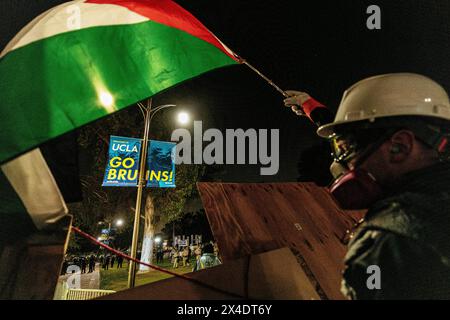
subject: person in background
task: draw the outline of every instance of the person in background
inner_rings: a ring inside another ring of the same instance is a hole
[[[172,257],[173,269],[178,268],[178,259],[179,257],[178,258],[179,253],[178,255],[178,250],[174,247],[172,250]]]
[[[217,242],[213,242],[214,253],[216,256],[217,257],[220,259],[219,250]]]
[[[217,266],[221,264],[221,262],[214,253],[214,248],[212,244],[210,243],[206,243],[208,244],[205,244],[202,250],[203,252],[202,256],[198,259],[196,264],[194,267],[193,271],[197,271]]]
[[[92,254],[89,256],[89,260],[88,264],[89,266],[88,273],[91,273],[95,271],[95,266],[96,260],[94,254]]]
[[[75,256],[72,261],[73,261],[73,265],[75,265],[81,268],[79,258]]]
[[[122,268],[123,262],[123,258],[122,256],[118,256],[117,259],[117,268]]]
[[[82,257],[81,255],[80,260],[81,273],[84,273],[82,274],[86,273],[86,269],[87,263],[86,259],[83,255]]]
[[[112,255],[111,258],[111,264],[110,265],[112,269],[114,267],[115,259],[116,259],[115,255]]]
[[[189,266],[188,255],[189,257],[189,248],[190,247],[186,246],[181,253],[182,259],[183,268],[184,267]]]
[[[164,251],[162,246],[158,246],[156,255],[157,259],[157,263],[163,263],[163,261]]]
[[[110,269],[109,268],[110,260],[111,260],[111,256],[108,254],[105,259],[104,268],[106,270]]]
[[[187,259],[188,265],[190,265],[190,262],[192,254],[191,246],[189,246],[187,247],[188,253]]]
[[[202,252],[200,244],[199,244],[195,247],[194,252],[196,259],[196,264],[199,259],[200,259]]]

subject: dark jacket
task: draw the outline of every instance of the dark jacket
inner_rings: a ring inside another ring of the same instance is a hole
[[[342,291],[349,297],[355,299],[450,299],[450,164],[444,163],[416,171],[407,175],[390,188],[383,200],[375,204],[368,212],[364,222],[359,228],[349,245],[349,249],[345,259],[344,279],[342,285]],[[368,272],[368,267],[374,265],[379,267],[381,278],[381,289],[368,290],[367,281],[374,271]]]

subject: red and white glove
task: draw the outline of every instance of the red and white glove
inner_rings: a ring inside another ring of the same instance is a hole
[[[313,98],[307,93],[298,91],[289,90],[285,92],[291,97],[285,99],[284,102],[286,106],[291,108],[293,112],[300,116],[306,116],[311,119],[310,115],[312,111],[318,108],[326,108],[325,106]]]
[[[285,99],[284,102],[285,106],[289,107],[291,108],[293,112],[300,116],[302,116],[306,114],[303,110],[303,104],[311,98],[310,95],[304,92],[289,90],[288,91],[284,91],[291,97]]]

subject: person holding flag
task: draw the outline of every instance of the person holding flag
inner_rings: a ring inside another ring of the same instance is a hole
[[[345,269],[343,274],[342,291],[350,299],[450,299],[450,257],[450,196],[448,185],[450,178],[450,102],[447,92],[438,83],[424,76],[410,73],[396,73],[377,76],[362,80],[349,88],[344,94],[334,121],[320,126],[318,135],[330,141],[335,164],[333,172],[335,179],[329,190],[342,208],[356,210],[368,209],[364,222],[352,233],[345,261]],[[312,110],[325,111],[324,107],[304,92],[291,92],[292,96],[285,100],[285,104],[298,114],[310,115]]]

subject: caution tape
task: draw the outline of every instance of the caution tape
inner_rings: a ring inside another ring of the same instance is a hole
[[[237,298],[242,299],[246,299],[246,297],[240,295],[235,293],[229,292],[202,282],[196,279],[180,274],[171,271],[154,265],[149,264],[132,257],[105,244],[99,241],[94,237],[84,232],[76,227],[72,226],[71,228],[74,232],[83,237],[116,255],[120,256],[129,261],[132,261],[138,264],[140,264],[169,275],[185,280],[211,290]]]

